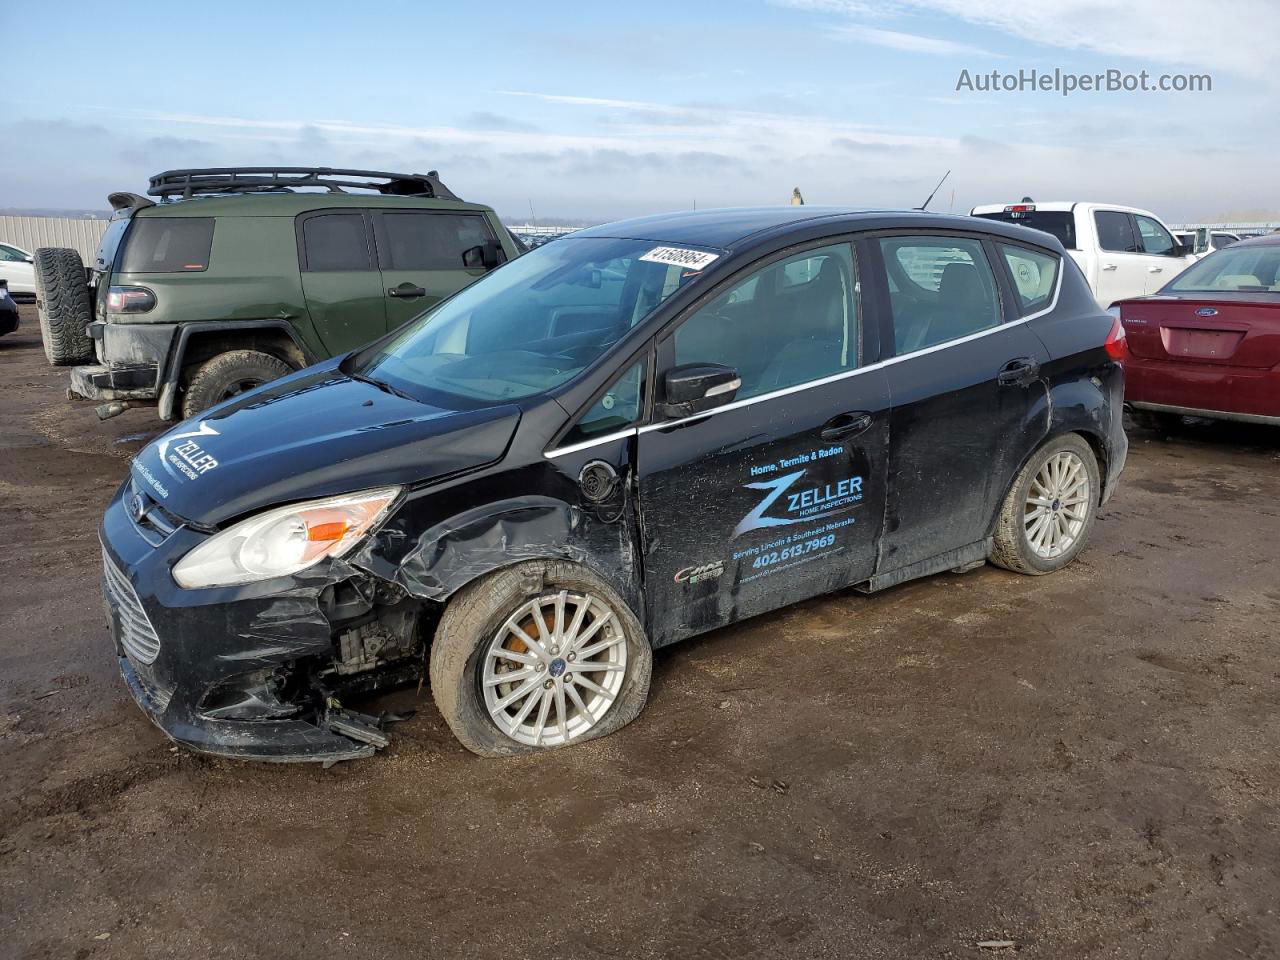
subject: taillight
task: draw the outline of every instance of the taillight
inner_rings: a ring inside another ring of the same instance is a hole
[[[1127,354],[1127,345],[1125,329],[1119,316],[1114,315],[1112,328],[1104,344],[1104,348],[1109,357],[1121,364],[1125,359]]]
[[[154,308],[156,304],[156,297],[149,288],[134,286],[113,286],[108,289],[106,301],[106,312],[110,315],[121,315],[145,313]]]

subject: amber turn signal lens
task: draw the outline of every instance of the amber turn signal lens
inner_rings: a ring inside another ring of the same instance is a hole
[[[307,526],[307,537],[309,541],[318,542],[340,541],[349,529],[349,524],[345,521],[337,521],[335,522],[328,522]]]

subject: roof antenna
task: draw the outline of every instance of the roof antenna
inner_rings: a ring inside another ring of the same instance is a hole
[[[951,170],[948,170],[940,180],[924,203],[916,209],[920,211],[925,211],[935,195],[950,174]]]

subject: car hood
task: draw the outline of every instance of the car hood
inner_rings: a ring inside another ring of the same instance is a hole
[[[389,394],[373,384],[349,378],[332,363],[282,379],[222,404],[162,435],[141,451],[131,467],[135,484],[178,518],[204,525],[217,525],[268,506],[388,485],[419,483],[494,462],[504,454],[517,425],[521,410],[509,404],[461,412]]]

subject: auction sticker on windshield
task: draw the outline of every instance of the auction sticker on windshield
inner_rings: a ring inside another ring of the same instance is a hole
[[[718,258],[719,254],[673,247],[656,247],[643,255],[638,259],[645,262],[654,262],[680,266],[690,270],[701,270]]]

